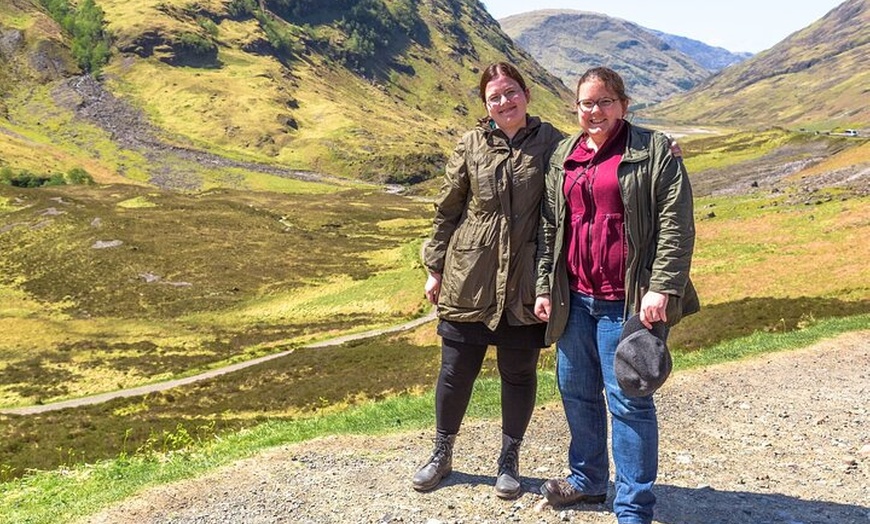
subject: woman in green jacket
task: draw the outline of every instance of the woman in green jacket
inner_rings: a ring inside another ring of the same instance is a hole
[[[655,498],[652,492],[658,466],[658,427],[652,393],[637,397],[622,391],[614,374],[614,357],[624,321],[635,314],[647,329],[660,322],[672,327],[682,316],[698,311],[698,298],[688,277],[694,245],[693,201],[689,179],[680,158],[674,155],[667,135],[632,125],[624,119],[630,102],[619,74],[603,66],[588,70],[578,81],[576,105],[581,132],[563,141],[551,159],[542,209],[541,231],[542,239],[538,259],[536,314],[548,323],[547,342],[557,342],[557,378],[571,435],[568,477],[545,481],[540,490],[553,506],[604,502],[608,486],[607,411],[611,414],[612,455],[616,470],[614,508],[619,524],[646,524],[652,522]]]
[[[503,62],[490,65],[480,76],[479,95],[489,115],[461,138],[447,164],[443,186],[437,202],[432,235],[424,247],[423,258],[429,275],[424,289],[428,300],[437,305],[442,346],[441,368],[436,387],[436,427],[435,448],[429,460],[415,473],[412,484],[419,492],[434,489],[452,470],[452,448],[470,399],[473,383],[480,371],[488,346],[495,346],[502,385],[502,449],[495,488],[497,496],[509,499],[521,494],[517,454],[533,411],[537,384],[536,370],[539,353],[544,344],[545,324],[534,315],[536,241],[544,179],[550,155],[563,135],[552,126],[525,112],[531,95],[520,73],[511,65]]]

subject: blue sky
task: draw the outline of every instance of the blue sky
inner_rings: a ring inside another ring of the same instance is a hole
[[[726,1],[692,0],[625,0],[616,1],[552,0],[481,0],[495,19],[539,9],[568,9],[596,12],[630,21],[645,27],[693,39],[734,52],[745,51],[756,53],[771,47],[794,32],[804,28],[823,16],[845,0],[730,0]]]

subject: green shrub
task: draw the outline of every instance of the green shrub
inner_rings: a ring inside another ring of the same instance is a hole
[[[418,13],[416,4],[411,0],[398,0],[394,7],[394,17],[397,24],[409,36],[414,37],[423,25]]]
[[[257,4],[256,0],[232,0],[227,7],[227,10],[230,18],[238,20],[248,18],[254,16],[257,10]]]
[[[64,178],[66,183],[70,185],[89,185],[94,184],[94,180],[88,172],[82,168],[77,167],[69,170]]]
[[[16,187],[32,188],[44,185],[48,178],[49,177],[41,177],[26,170],[15,173],[4,173],[3,183]]]
[[[51,175],[46,179],[42,185],[51,186],[66,185],[66,181],[64,175],[60,173],[56,173]]]
[[[294,37],[287,27],[282,25],[274,20],[269,16],[258,12],[256,16],[262,28],[273,48],[281,55],[288,58],[294,56],[295,52]]]
[[[93,178],[83,169],[78,167],[72,169],[65,174],[57,173],[46,175],[35,174],[25,170],[17,172],[7,166],[0,169],[0,184],[10,185],[15,187],[34,188],[45,186],[72,185],[89,185],[94,183]]]
[[[71,44],[71,51],[79,66],[84,71],[97,74],[110,57],[109,35],[104,30],[104,24],[103,11],[95,4],[94,0],[83,0],[75,6],[71,5],[69,0],[41,0],[42,4],[53,18],[72,39]]]
[[[209,35],[213,37],[217,37],[219,33],[219,29],[215,22],[208,18],[199,16],[201,17],[197,17],[197,24],[205,30]]]
[[[216,44],[210,40],[195,33],[185,32],[180,35],[179,40],[181,46],[194,55],[207,56],[214,54],[217,50]]]

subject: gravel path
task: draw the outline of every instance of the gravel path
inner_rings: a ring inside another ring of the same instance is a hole
[[[870,520],[870,446],[868,403],[870,396],[870,331],[844,335],[806,349],[675,374],[657,395],[662,437],[656,522],[672,524],[803,523],[867,524]],[[457,441],[453,473],[439,489],[422,495],[410,488],[410,477],[431,450],[429,430],[378,437],[330,437],[274,449],[196,479],[150,489],[85,521],[90,524],[165,523],[443,523],[550,522],[615,523],[608,503],[557,510],[544,505],[536,489],[548,477],[563,475],[568,433],[559,403],[537,408],[521,456],[524,493],[515,501],[501,501],[492,491],[500,437],[498,421],[467,420]]]

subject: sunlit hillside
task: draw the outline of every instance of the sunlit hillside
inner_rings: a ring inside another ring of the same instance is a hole
[[[648,117],[692,124],[718,124],[748,127],[775,125],[821,130],[870,127],[870,106],[867,102],[870,82],[870,0],[848,0],[808,27],[793,34],[773,47],[740,64],[730,67],[686,94],[672,98],[643,114]]]
[[[421,3],[404,0],[377,0],[318,3],[287,0],[250,1],[127,0],[98,0],[112,44],[110,59],[102,69],[99,87],[140,114],[159,139],[185,148],[207,150],[238,159],[278,164],[288,168],[382,181],[411,182],[434,176],[459,135],[485,113],[476,91],[480,72],[490,62],[507,59],[517,64],[529,79],[534,99],[531,110],[565,128],[571,125],[569,92],[561,83],[510,41],[477,0],[437,0]],[[0,75],[3,88],[0,135],[9,145],[2,161],[5,165],[50,170],[56,165],[86,165],[105,181],[115,174],[146,182],[153,177],[154,160],[122,140],[128,115],[106,121],[106,112],[81,118],[83,108],[105,97],[98,92],[69,94],[64,82],[77,71],[65,50],[71,41],[33,0],[3,0],[0,4],[0,30],[6,36],[0,58],[7,66]],[[39,159],[28,159],[24,150],[34,143],[44,150]]]

